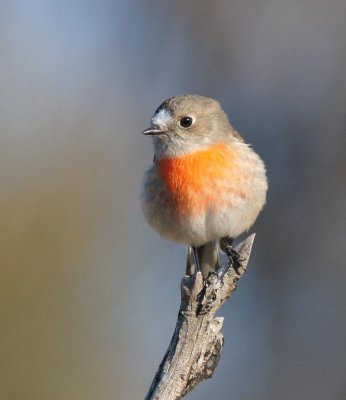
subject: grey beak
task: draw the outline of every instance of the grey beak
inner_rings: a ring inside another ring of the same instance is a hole
[[[160,135],[166,132],[167,131],[163,128],[158,127],[160,126],[154,125],[153,126],[147,129],[142,132],[143,135]]]

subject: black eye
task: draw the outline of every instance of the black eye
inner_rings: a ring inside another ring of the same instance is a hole
[[[184,128],[188,128],[192,125],[193,121],[194,120],[190,117],[186,116],[187,117],[182,117],[180,120],[180,125]]]

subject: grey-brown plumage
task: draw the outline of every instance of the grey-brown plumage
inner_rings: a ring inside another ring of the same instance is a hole
[[[265,202],[267,187],[265,168],[262,160],[231,125],[225,112],[217,101],[206,97],[194,95],[185,95],[171,98],[162,103],[152,117],[152,126],[142,133],[153,136],[155,155],[155,163],[145,174],[142,193],[142,207],[147,220],[160,234],[169,239],[192,246],[201,261],[202,267],[206,271],[213,269],[218,262],[218,240],[222,238],[233,238],[245,231],[253,224]]]

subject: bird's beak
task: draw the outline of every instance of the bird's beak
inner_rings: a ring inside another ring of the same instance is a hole
[[[142,132],[143,135],[160,135],[166,132],[167,131],[163,128],[156,125],[153,125],[153,126],[147,129]]]

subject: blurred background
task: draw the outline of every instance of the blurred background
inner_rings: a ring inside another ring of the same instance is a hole
[[[220,312],[225,318],[225,349],[215,376],[188,395],[190,399],[236,400],[346,399],[346,258],[346,4],[344,0],[315,1],[311,0],[153,1],[7,0],[0,2],[0,170],[1,180],[0,203],[0,398],[6,400],[103,400],[144,398],[173,333],[180,300],[179,287],[184,271],[186,249],[159,237],[143,220],[138,198],[142,172],[151,165],[153,152],[150,140],[139,133],[149,125],[152,113],[165,98],[182,93],[196,93],[219,99],[233,123],[266,161],[270,184],[268,203],[252,231],[258,232],[248,272],[238,290]]]

